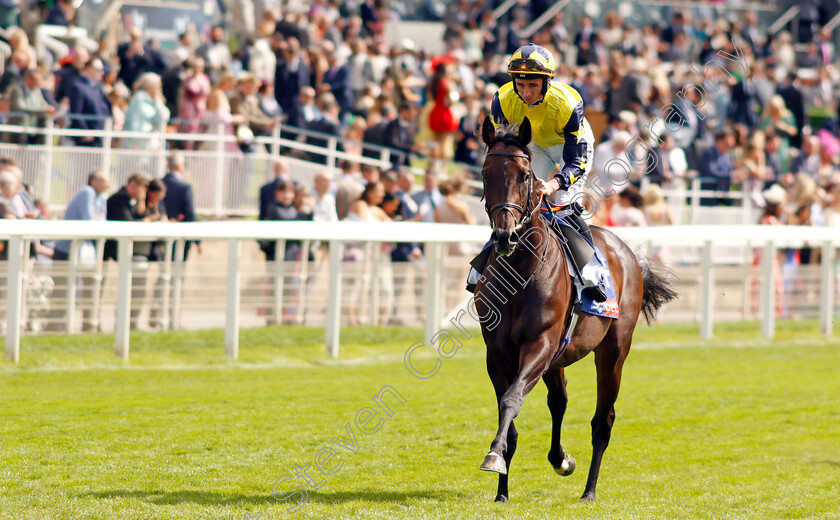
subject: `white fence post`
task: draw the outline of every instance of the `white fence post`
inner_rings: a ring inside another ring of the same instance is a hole
[[[700,197],[701,182],[697,177],[691,180],[691,202],[690,219],[689,223],[692,225],[697,225],[699,219]]]
[[[338,139],[332,136],[328,141],[327,163],[327,167],[329,171],[335,174],[337,171],[337,156],[336,158]]]
[[[240,278],[239,263],[241,248],[241,241],[238,239],[228,239],[228,265],[226,307],[225,350],[225,355],[234,359],[238,358],[239,339],[240,301]]]
[[[111,152],[113,144],[113,118],[106,118],[104,124],[104,128],[105,134],[102,146],[102,163],[101,168],[106,172],[110,174],[111,168]]]
[[[223,217],[224,200],[225,148],[225,125],[219,122],[216,134],[217,141],[216,154],[215,184],[214,199],[214,213],[217,218]]]
[[[326,342],[326,354],[336,359],[339,354],[340,328],[341,319],[342,275],[342,265],[343,243],[339,241],[334,240],[329,242],[329,276],[325,344]]]
[[[44,130],[45,148],[45,159],[43,167],[41,196],[45,202],[49,203],[51,198],[51,185],[53,164],[54,148],[54,120],[50,118],[46,122]]]
[[[117,320],[115,329],[115,355],[127,361],[129,357],[130,323],[132,280],[133,238],[118,238],[118,261],[119,271],[117,305]]]
[[[285,289],[285,279],[284,274],[286,266],[285,263],[285,256],[286,240],[277,240],[275,243],[275,254],[273,284],[273,305],[271,310],[273,318],[274,325],[283,324],[283,297]]]
[[[76,297],[76,282],[77,268],[78,252],[83,241],[77,240],[72,240],[70,246],[68,264],[67,289],[66,329],[65,332],[70,335],[75,327]]]
[[[821,278],[822,286],[820,298],[820,332],[830,337],[833,333],[833,325],[832,321],[833,317],[834,297],[835,286],[834,259],[835,250],[832,241],[825,241],[822,246]]]
[[[704,244],[703,248],[701,269],[702,283],[700,296],[702,300],[701,315],[701,323],[700,334],[702,339],[710,339],[713,337],[714,319],[714,276],[713,247],[712,242],[707,240]]]
[[[438,330],[441,316],[441,303],[443,266],[441,265],[443,246],[441,243],[427,243],[425,247],[425,252],[427,272],[426,285],[425,291],[426,295],[426,313],[425,338],[427,343],[431,345],[431,339]]]
[[[186,246],[186,240],[178,239],[175,244],[173,279],[172,302],[171,307],[170,330],[180,330],[181,326],[180,320],[181,316],[181,306],[183,294],[184,278],[184,254]]]
[[[20,236],[11,236],[8,242],[8,260],[9,258],[6,320],[7,324],[6,331],[6,359],[13,362],[17,363],[19,359],[23,297],[23,269],[27,254],[24,247],[24,238]]]
[[[762,312],[761,335],[770,338],[774,337],[775,321],[776,293],[775,286],[776,282],[774,269],[775,257],[775,246],[772,241],[768,241],[762,251],[762,264],[763,296],[762,301],[763,305]]]
[[[299,287],[297,297],[297,306],[295,320],[296,325],[302,325],[304,321],[309,273],[309,254],[311,243],[308,239],[302,242],[301,263],[299,277]]]

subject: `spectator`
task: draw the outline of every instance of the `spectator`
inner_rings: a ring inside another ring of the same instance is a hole
[[[11,89],[22,84],[23,80],[24,72],[28,70],[34,64],[30,62],[30,57],[27,52],[20,50],[12,53],[11,57],[4,73],[0,78],[0,95],[7,96]]]
[[[840,228],[840,180],[836,180],[826,188],[826,206],[824,210],[825,227]]]
[[[121,83],[117,83],[108,95],[108,99],[111,104],[113,131],[117,132],[125,129],[125,113],[128,108],[128,99],[130,95],[129,89]],[[121,143],[121,138],[116,138],[112,143],[113,147]]]
[[[637,189],[633,185],[629,185],[618,194],[619,204],[613,207],[613,215],[618,226],[625,227],[647,227],[647,222],[644,211],[644,200]]]
[[[248,71],[253,74],[261,81],[269,80],[273,81],[277,63],[277,58],[271,43],[271,36],[274,31],[275,23],[272,16],[263,20],[260,24],[258,30],[258,37],[255,41],[248,62]]]
[[[232,136],[234,132],[233,124],[240,124],[243,120],[241,116],[232,114],[228,95],[232,92],[236,85],[236,79],[234,74],[230,72],[225,72],[220,75],[218,80],[213,86],[208,96],[207,103],[206,121],[210,126],[211,131],[218,132],[220,124],[224,134]],[[225,147],[228,152],[238,151],[239,147],[235,140],[227,140]]]
[[[287,116],[287,124],[294,127],[300,128],[304,127],[305,123],[302,107],[298,103],[298,96],[309,81],[309,67],[302,57],[299,41],[293,37],[278,43],[279,52],[275,75],[275,96],[283,111]]]
[[[268,136],[276,125],[277,121],[273,118],[264,113],[260,105],[260,100],[257,94],[260,85],[260,81],[254,74],[246,74],[238,81],[238,90],[232,97],[230,101],[232,114],[241,116],[243,122],[247,123],[255,136]]]
[[[204,60],[199,57],[187,59],[184,65],[184,77],[180,89],[180,102],[178,106],[178,117],[183,120],[178,130],[183,133],[200,133],[201,127],[201,121],[207,117],[207,102],[211,89],[210,78],[204,73]],[[188,141],[183,143],[186,150],[191,150],[195,148],[195,142]]]
[[[357,164],[349,161],[342,162],[342,175],[337,182],[336,193],[336,207],[337,215],[340,220],[344,220],[347,216],[353,203],[360,198],[365,187],[359,172],[359,168]]]
[[[343,141],[342,145],[346,154],[353,156],[351,160],[357,160],[363,156],[364,148],[364,134],[367,128],[367,125],[364,118],[356,116],[346,128],[343,134]]]
[[[335,97],[340,107],[340,120],[344,121],[347,115],[353,108],[353,95],[351,87],[351,70],[349,66],[341,61],[337,51],[331,48],[325,43],[327,51],[326,56],[328,67],[323,78],[323,83],[329,85],[331,91]]]
[[[732,181],[733,162],[730,152],[734,143],[734,136],[725,132],[720,132],[715,135],[715,145],[702,154],[698,163],[702,189],[723,192],[728,192]],[[707,206],[716,203],[722,205],[731,205],[731,200],[724,195],[720,195],[715,199],[701,198],[701,205]]]
[[[123,146],[126,148],[144,150],[153,153],[161,149],[163,144],[160,138],[153,136],[155,132],[165,131],[165,124],[169,121],[170,113],[164,102],[162,91],[161,77],[156,74],[149,72],[140,76],[134,86],[134,93],[125,113],[125,131],[149,134],[148,138],[123,138]]]
[[[394,157],[393,161],[395,165],[403,164],[407,166],[410,164],[410,154],[418,149],[414,142],[414,134],[416,130],[417,107],[409,102],[404,102],[400,107],[399,116],[388,124],[385,133],[385,144],[389,147],[401,152],[401,157]]]
[[[103,170],[97,170],[88,175],[88,184],[80,189],[71,200],[65,211],[64,220],[101,221],[106,220],[106,208],[107,198],[106,193],[110,184],[109,174]],[[85,241],[80,248],[79,255],[79,261],[90,266],[95,260],[94,241]],[[55,245],[55,260],[67,260],[69,256],[71,241],[67,240],[58,240]]]
[[[315,120],[307,126],[307,131],[323,135],[308,135],[306,139],[306,144],[312,146],[323,148],[329,147],[329,141],[325,136],[330,136],[339,138],[336,146],[337,151],[343,151],[343,146],[341,140],[341,128],[339,118],[341,109],[335,98],[328,94],[325,94],[324,100],[321,104],[320,109],[321,114],[319,119]],[[327,164],[327,156],[320,154],[309,152],[309,161],[320,164]]]
[[[2,0],[0,3],[0,28],[7,29],[19,25],[19,17],[20,7],[22,4],[23,0]]]
[[[806,136],[803,140],[801,152],[791,161],[790,170],[793,174],[803,173],[816,180],[820,169],[819,139],[815,136]],[[786,140],[782,139],[783,143]]]
[[[225,41],[225,35],[223,26],[217,24],[211,30],[208,42],[203,45],[198,51],[198,55],[204,59],[211,81],[218,81],[224,71],[229,70],[232,62],[232,57],[229,46]]]
[[[332,175],[327,171],[320,171],[315,176],[313,189],[315,197],[313,212],[313,220],[321,222],[334,222],[339,220],[336,211],[336,200],[331,192],[332,184]]]
[[[180,152],[172,152],[167,157],[167,171],[162,180],[166,190],[166,196],[164,200],[165,212],[169,219],[178,222],[195,222],[196,220],[192,187],[184,178],[185,168],[185,158]],[[193,241],[186,241],[183,260],[187,259]],[[195,241],[200,254],[202,251],[201,241]]]
[[[272,205],[265,220],[282,221],[292,221],[301,219],[301,214],[294,205],[295,193],[294,185],[290,182],[281,180],[276,184],[275,195],[275,204]],[[283,261],[294,261],[299,259],[301,249],[301,245],[299,241],[286,241],[286,244]],[[275,261],[276,257],[276,241],[267,240],[265,241],[260,241],[260,248],[264,253],[267,261]]]
[[[145,173],[134,173],[129,178],[125,186],[108,198],[106,206],[106,218],[110,221],[139,221],[144,218],[146,211],[146,194],[150,180]],[[117,253],[117,241],[110,240],[105,243],[105,260],[118,260]]]
[[[424,215],[423,221],[428,222],[435,222],[435,209],[443,203],[443,196],[438,188],[438,183],[437,172],[434,166],[430,166],[424,174],[424,189],[416,193],[412,197],[418,207],[418,213]]]
[[[432,100],[433,106],[429,114],[429,128],[434,134],[436,146],[432,152],[432,156],[439,159],[447,158],[451,159],[453,155],[453,145],[452,141],[453,135],[458,129],[458,122],[455,118],[452,111],[452,105],[459,101],[457,90],[452,81],[453,69],[447,61],[443,60],[435,68],[434,75],[429,82],[428,99]]]
[[[795,148],[802,146],[803,140],[802,132],[806,122],[805,117],[805,108],[804,97],[795,72],[790,72],[776,90],[777,94],[781,96],[787,109],[791,112],[795,121],[796,133],[788,133],[789,141],[789,145]]]
[[[125,85],[134,85],[145,73],[150,72],[160,75],[167,69],[167,65],[161,53],[150,46],[142,44],[142,31],[136,27],[130,30],[130,41],[119,45],[117,51],[120,67],[118,77]]]
[[[59,102],[64,101],[68,96],[68,94],[74,85],[82,76],[86,65],[90,59],[89,53],[85,47],[78,46],[73,48],[69,57],[62,61],[62,66],[55,74],[55,99]]]
[[[260,197],[259,220],[269,220],[269,216],[273,211],[273,207],[276,203],[276,189],[279,182],[283,181],[292,183],[290,166],[287,160],[281,157],[276,159],[273,164],[273,180],[260,188]]]
[[[785,105],[784,99],[780,95],[776,95],[771,98],[770,102],[762,115],[758,129],[765,131],[772,129],[776,135],[780,136],[781,142],[780,155],[782,159],[782,168],[786,168],[789,162],[791,140],[797,135],[797,130],[795,120],[792,114]]]
[[[43,73],[38,69],[29,69],[24,72],[23,83],[11,86],[10,99],[10,111],[24,113],[24,116],[16,117],[9,117],[9,124],[15,124],[30,127],[39,127],[39,119],[55,115],[55,108],[48,104],[40,88],[43,81]],[[20,144],[40,144],[43,140],[39,134],[20,134],[5,134],[11,136],[11,141]]]
[[[74,19],[76,12],[72,0],[57,0],[50,10],[44,22],[45,24],[63,26],[69,26]]]
[[[100,85],[104,70],[101,60],[94,58],[86,64],[82,75],[71,86],[67,93],[70,103],[71,127],[81,130],[102,130],[104,126],[104,119],[111,116],[111,103],[106,97]],[[100,137],[85,136],[73,138],[78,146],[101,146],[102,142]]]

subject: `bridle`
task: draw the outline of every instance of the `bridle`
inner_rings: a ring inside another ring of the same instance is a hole
[[[526,199],[525,207],[518,204],[507,201],[500,202],[488,208],[486,201],[485,206],[490,222],[491,227],[495,229],[494,215],[497,211],[504,210],[510,211],[513,216],[516,217],[512,210],[519,211],[519,217],[516,221],[516,225],[513,231],[519,231],[532,220],[534,213],[538,211],[540,206],[539,204],[535,204],[533,209],[530,208],[533,196],[533,187],[535,174],[530,165],[530,157],[525,153],[490,151],[486,156],[518,157],[528,159],[529,163],[528,188]],[[486,194],[486,176],[484,180]]]

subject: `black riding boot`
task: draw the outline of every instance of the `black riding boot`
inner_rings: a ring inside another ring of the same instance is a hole
[[[581,235],[587,239],[594,247],[594,242],[591,231],[585,220],[577,213],[574,213],[566,218],[566,221],[573,225]],[[597,286],[591,287],[584,289],[596,302],[603,302],[607,300],[607,293],[602,280]],[[581,270],[584,266],[578,266]]]

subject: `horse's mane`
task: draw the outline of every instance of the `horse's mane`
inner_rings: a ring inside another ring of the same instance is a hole
[[[501,142],[507,145],[515,146],[519,148],[531,159],[531,153],[526,144],[523,144],[519,137],[519,124],[503,123],[496,128],[495,136],[487,145],[487,150],[492,149],[497,143]]]

